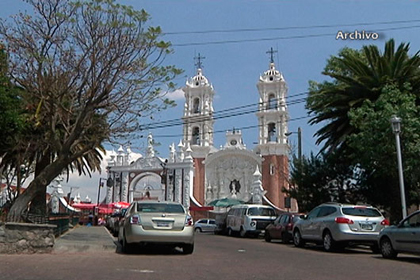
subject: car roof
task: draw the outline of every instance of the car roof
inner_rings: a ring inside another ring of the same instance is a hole
[[[168,204],[177,205],[181,205],[181,204],[177,202],[167,201],[151,200],[139,200],[141,201],[136,201],[137,204],[148,204],[152,203],[161,204]]]
[[[232,206],[232,208],[244,208],[257,207],[268,208],[275,209],[272,206],[259,204],[240,204]]]
[[[305,213],[301,213],[287,212],[283,212],[285,213],[280,213],[279,216],[285,215],[290,216],[298,216],[305,215]]]
[[[326,202],[321,204],[318,206],[330,205],[342,207],[365,207],[376,208],[371,205],[365,204],[352,204],[346,203],[330,202]]]

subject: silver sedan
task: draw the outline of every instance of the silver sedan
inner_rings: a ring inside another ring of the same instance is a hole
[[[159,201],[149,201],[136,201],[131,204],[121,222],[118,236],[118,240],[122,245],[123,252],[130,252],[134,244],[167,244],[182,247],[184,255],[193,253],[194,247],[194,228],[192,218],[181,204],[173,202]]]
[[[384,258],[393,258],[397,257],[397,254],[401,252],[417,254],[420,254],[420,210],[413,213],[404,219],[397,225],[388,227],[382,230],[379,236],[379,244],[380,250]]]

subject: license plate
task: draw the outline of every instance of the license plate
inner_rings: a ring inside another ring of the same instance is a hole
[[[366,230],[371,230],[373,229],[373,225],[371,224],[366,223],[362,223],[361,225],[360,223],[361,229]]]
[[[156,223],[157,227],[161,227],[165,228],[170,227],[170,224],[167,222],[158,222]]]

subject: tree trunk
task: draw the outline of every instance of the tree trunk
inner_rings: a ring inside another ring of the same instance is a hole
[[[28,208],[28,206],[32,199],[35,194],[36,186],[36,182],[35,180],[30,183],[29,187],[25,190],[25,192],[18,197],[13,204],[7,216],[7,220],[11,222],[21,222],[22,220],[22,215]]]
[[[46,195],[47,187],[45,186],[40,186],[34,197],[31,202],[29,209],[29,213],[35,214],[37,215],[41,215],[45,216],[47,214],[47,210]]]
[[[23,220],[22,215],[27,211],[38,214],[46,214],[46,188],[51,181],[59,175],[62,171],[71,161],[68,157],[62,156],[62,157],[49,165],[43,170],[39,174],[29,185],[27,189],[18,197],[12,206],[8,214],[7,219],[9,221],[20,222]]]

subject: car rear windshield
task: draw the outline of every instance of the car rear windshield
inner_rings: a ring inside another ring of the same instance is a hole
[[[167,204],[155,203],[152,203],[148,204],[138,204],[137,207],[137,212],[149,212],[156,213],[154,212],[174,213],[185,213],[184,210],[183,206],[175,204]]]
[[[373,217],[379,217],[383,215],[377,210],[378,209],[363,207],[343,207],[342,210],[343,214],[353,216]]]
[[[276,216],[276,215],[274,210],[269,208],[259,208],[255,207],[253,208],[249,208],[248,211],[248,215],[253,216]]]

